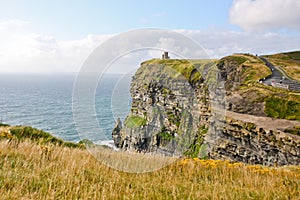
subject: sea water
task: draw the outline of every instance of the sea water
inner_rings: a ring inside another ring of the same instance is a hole
[[[12,125],[28,125],[51,133],[55,136],[67,141],[77,142],[82,139],[88,139],[94,142],[103,142],[99,136],[98,128],[101,127],[102,132],[108,140],[111,140],[111,132],[118,116],[123,121],[129,112],[130,106],[130,96],[129,89],[130,87],[131,75],[126,76],[113,74],[106,74],[102,76],[97,86],[95,93],[95,116],[99,124],[91,124],[87,121],[82,121],[85,125],[85,128],[89,130],[89,136],[85,138],[83,133],[79,133],[75,123],[81,123],[80,120],[85,120],[84,116],[76,120],[80,122],[75,122],[73,116],[72,104],[73,86],[77,76],[74,74],[54,74],[50,75],[40,74],[0,74],[0,117],[2,122]]]

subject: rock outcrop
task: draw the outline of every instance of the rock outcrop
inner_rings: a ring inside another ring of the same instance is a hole
[[[290,128],[297,127],[300,123],[293,121],[278,119],[272,119],[265,117],[257,117],[233,113],[227,113],[226,122],[223,130],[217,139],[211,143],[212,147],[210,152],[210,158],[215,159],[223,159],[248,163],[253,164],[260,164],[272,166],[291,165],[296,165],[300,163],[300,139],[299,135],[295,135],[284,132]],[[267,125],[271,121],[273,125]],[[252,121],[248,119],[252,117]]]
[[[233,60],[222,60],[217,63],[213,61],[198,62],[183,60],[162,60],[157,59],[143,62],[132,79],[131,88],[132,108],[123,125],[118,119],[112,134],[115,145],[122,150],[141,152],[158,153],[173,156],[179,156],[183,155],[203,158],[226,159],[248,163],[270,165],[300,164],[300,135],[296,127],[300,127],[300,122],[285,120],[271,126],[264,126],[274,119],[267,117],[264,111],[265,101],[257,100],[255,95],[247,97],[249,92],[239,93],[239,89],[245,82],[244,65]],[[264,116],[262,125],[259,116]],[[254,93],[257,91],[252,89],[249,93]]]
[[[118,146],[116,147],[120,146],[121,138],[120,134],[119,134],[122,128],[122,123],[120,119],[121,118],[118,118],[112,132],[112,138],[114,142],[115,146]]]

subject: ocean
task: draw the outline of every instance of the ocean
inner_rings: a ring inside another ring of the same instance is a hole
[[[82,133],[79,134],[73,117],[72,102],[73,86],[77,76],[73,74],[48,75],[42,74],[0,74],[0,116],[2,123],[6,123],[12,125],[28,125],[48,132],[66,141],[78,142],[82,139],[88,139],[98,144],[103,137],[99,137],[98,128],[96,127],[101,127],[102,134],[104,134],[107,140],[111,140],[111,132],[118,117],[123,121],[129,112],[130,108],[130,95],[129,91],[130,87],[131,75],[104,74],[99,82],[95,94],[95,111],[98,124],[90,124],[87,120],[84,127],[90,131],[86,138]],[[84,116],[82,116],[82,120],[85,120]]]

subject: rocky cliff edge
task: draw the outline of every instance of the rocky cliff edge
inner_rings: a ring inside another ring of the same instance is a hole
[[[131,111],[123,123],[118,120],[113,131],[112,136],[116,146],[123,150],[150,153],[157,153],[172,156],[186,156],[203,158],[224,159],[254,164],[277,165],[300,164],[300,116],[299,112],[300,98],[299,93],[263,85],[258,81],[269,74],[269,70],[259,58],[251,55],[232,55],[219,60],[181,60],[171,59],[167,60],[155,59],[143,62],[133,77],[130,90],[132,101]]]

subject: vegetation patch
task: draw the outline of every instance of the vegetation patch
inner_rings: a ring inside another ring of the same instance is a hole
[[[189,79],[189,82],[192,84],[194,84],[200,81],[201,79],[202,78],[200,73],[195,69],[194,70]]]
[[[226,59],[232,61],[236,62],[239,66],[240,65],[247,61],[247,59],[243,56],[227,56]]]
[[[194,84],[202,80],[202,77],[200,73],[194,64],[188,60],[182,59],[169,59],[165,60],[159,59],[151,59],[153,60],[149,60],[142,63],[140,68],[137,71],[135,76],[145,81],[149,81],[155,78],[157,81],[161,79],[171,78],[172,79],[183,79],[187,80],[190,84]]]
[[[291,52],[285,53],[289,58],[296,60],[300,60],[300,51],[293,51],[295,52]]]
[[[287,129],[283,131],[289,133],[296,135],[299,135],[300,137],[300,127],[296,126],[291,129]]]
[[[269,55],[265,55],[265,57],[277,59],[286,60],[300,60],[300,51],[293,51],[293,52],[277,53],[278,54]]]
[[[204,137],[208,131],[208,129],[204,126],[206,125],[202,125],[199,129],[199,134],[196,134],[193,142],[189,147],[187,151],[185,152],[184,153],[185,156],[193,158],[197,158],[197,157],[201,156],[201,158],[207,158],[206,151],[205,153],[206,147],[203,143]]]
[[[299,120],[300,122],[300,104],[297,102],[289,100],[279,98],[275,97],[265,98],[265,113],[270,117],[285,119],[294,120]]]
[[[130,114],[132,115],[130,115],[125,119],[124,124],[127,128],[135,128],[140,127],[146,125],[147,121],[144,117],[137,116]]]
[[[71,142],[66,142],[51,135],[50,133],[27,126],[13,126],[15,127],[10,127],[9,130],[3,131],[2,131],[0,135],[0,139],[4,139],[15,140],[19,142],[28,139],[39,144],[43,145],[47,144],[51,144],[68,147],[75,148],[82,148],[85,146],[83,145]]]
[[[9,125],[8,124],[0,123],[0,127],[8,127]]]
[[[156,135],[158,143],[158,146],[164,146],[166,145],[171,141],[175,139],[175,136],[168,130],[167,130],[165,126],[163,127],[162,127],[161,131]]]
[[[93,142],[87,139],[84,139],[78,142],[79,145],[84,145],[86,147],[94,147],[95,145]]]
[[[179,115],[175,115],[174,112],[170,111],[167,111],[167,117],[170,123],[175,124],[177,128],[180,126],[180,117]]]
[[[167,132],[159,132],[157,135],[158,137],[164,140],[170,141],[174,139],[175,138],[171,133]]]

